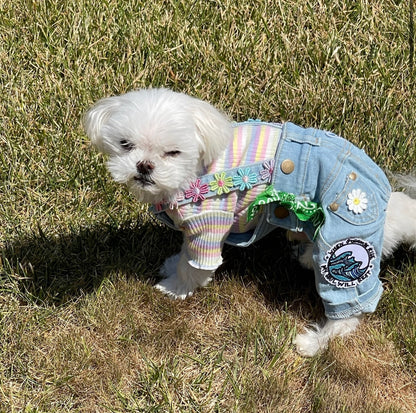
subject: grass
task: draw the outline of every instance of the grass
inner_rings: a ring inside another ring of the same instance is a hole
[[[226,262],[211,285],[184,302],[169,301],[151,288],[162,261],[179,249],[180,236],[155,222],[105,171],[104,159],[92,151],[79,123],[83,113],[96,99],[140,87],[165,86],[209,100],[238,120],[257,118],[274,121],[289,120],[304,125],[330,129],[358,144],[387,170],[410,172],[416,163],[416,105],[409,25],[409,1],[265,1],[249,0],[199,1],[43,0],[0,2],[0,412],[416,412],[416,266],[413,254],[403,249],[384,265],[381,275],[386,290],[376,313],[367,319],[354,337],[332,342],[328,351],[310,360],[298,357],[290,341],[307,322],[323,316],[310,273],[300,270],[280,232],[246,250],[226,249]]]

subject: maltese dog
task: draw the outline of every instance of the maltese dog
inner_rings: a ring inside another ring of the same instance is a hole
[[[184,94],[164,89],[145,89],[99,100],[86,114],[84,124],[87,135],[98,150],[109,155],[108,168],[115,181],[126,185],[139,201],[150,204],[154,214],[167,225],[183,232],[184,238],[181,253],[166,260],[160,273],[165,277],[155,287],[173,298],[187,298],[198,288],[208,284],[222,261],[221,253],[224,243],[239,246],[248,246],[278,227],[286,229],[290,240],[303,241],[301,263],[314,271],[316,287],[324,305],[326,320],[323,326],[313,325],[293,340],[298,352],[305,356],[312,356],[327,347],[330,338],[345,335],[355,330],[363,314],[374,312],[383,290],[379,275],[381,257],[390,255],[401,242],[416,248],[416,200],[400,192],[392,192],[385,174],[363,151],[333,133],[312,128],[303,128],[290,123],[269,123],[255,120],[235,124],[210,104]]]

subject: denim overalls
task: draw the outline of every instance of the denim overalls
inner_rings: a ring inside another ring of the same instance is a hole
[[[313,254],[316,288],[323,301],[327,318],[338,319],[375,311],[382,292],[382,285],[378,277],[382,251],[385,214],[391,191],[390,185],[384,173],[365,153],[344,139],[331,133],[311,128],[305,129],[287,122],[283,128],[276,155],[276,166],[272,184],[281,191],[291,192],[321,204],[325,212],[325,221],[314,242]],[[312,239],[313,229],[310,223],[302,223],[291,213],[286,217],[276,217],[274,204],[269,204],[264,212],[267,223],[292,230],[306,232]],[[362,198],[364,209],[357,208],[357,213],[350,209],[347,201],[352,198],[353,191],[364,194]],[[263,229],[268,232],[268,225]]]
[[[314,243],[313,256],[316,287],[325,307],[326,316],[331,319],[339,319],[375,311],[383,290],[382,285],[378,277],[382,250],[385,213],[391,190],[389,183],[384,173],[365,153],[344,139],[332,133],[311,128],[305,129],[290,123],[282,124],[268,124],[281,131],[275,158],[275,165],[271,183],[276,190],[294,194],[300,199],[315,202],[323,207],[325,220],[318,233],[310,221],[303,222],[289,210],[285,210],[275,203],[270,203],[264,206],[254,231],[241,234],[231,233],[224,242],[238,246],[247,246],[264,236],[277,227],[299,232],[304,231]],[[159,218],[169,224],[166,214],[158,214]]]

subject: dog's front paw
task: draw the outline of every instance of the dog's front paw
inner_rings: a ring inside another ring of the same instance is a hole
[[[174,299],[184,299],[189,296],[191,296],[193,292],[193,288],[185,283],[178,277],[177,270],[178,264],[180,260],[180,253],[167,258],[160,270],[160,274],[165,278],[156,285],[155,284],[155,288]]]
[[[160,272],[165,278],[155,286],[158,290],[166,294],[172,298],[179,299],[184,299],[192,295],[196,288],[205,286],[212,280],[213,271],[194,268],[188,263],[184,255],[178,254],[167,259],[162,267]]]
[[[176,270],[179,262],[180,260],[180,254],[176,254],[166,259],[163,265],[160,270],[160,275],[167,278],[176,274]]]
[[[184,299],[192,295],[194,290],[197,287],[181,281],[176,273],[176,272],[161,280],[157,285],[156,283],[155,288],[172,298],[177,299]]]

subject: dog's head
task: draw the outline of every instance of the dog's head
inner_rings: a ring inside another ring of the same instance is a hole
[[[109,155],[108,168],[115,181],[126,184],[132,192],[140,201],[154,203],[165,201],[173,201],[176,194],[187,187],[226,147],[232,138],[232,128],[228,118],[207,103],[184,94],[164,89],[145,89],[99,100],[86,114],[84,120],[85,131],[98,150]]]

